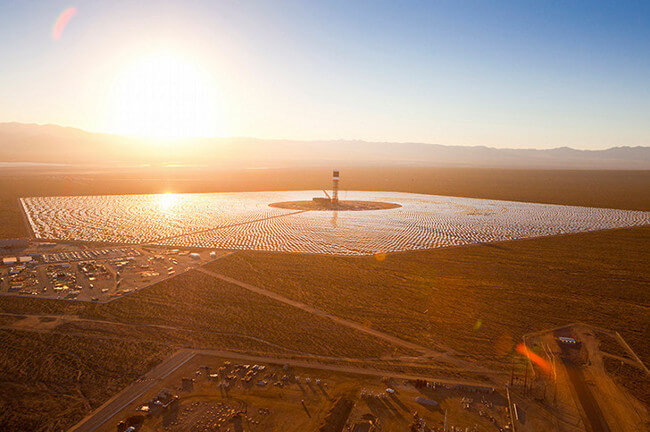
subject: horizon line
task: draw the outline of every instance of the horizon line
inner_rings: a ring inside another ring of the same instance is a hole
[[[346,138],[324,139],[313,138],[307,139],[285,138],[262,138],[250,136],[199,136],[177,137],[156,137],[140,135],[134,135],[90,130],[79,127],[54,123],[23,122],[17,121],[1,121],[0,126],[13,124],[23,126],[56,127],[64,129],[69,129],[89,134],[102,135],[146,141],[155,141],[170,142],[186,140],[208,140],[212,139],[229,140],[245,140],[243,139],[266,141],[307,142],[355,142],[371,144],[408,144],[463,148],[471,149],[474,148],[482,148],[498,150],[531,151],[549,151],[567,149],[582,152],[596,152],[627,148],[630,149],[645,149],[650,148],[650,145],[641,145],[633,146],[625,145],[594,149],[583,149],[572,147],[567,145],[547,148],[524,147],[520,148],[508,147],[497,147],[485,145],[476,145],[444,144],[419,141],[385,141],[369,140],[357,138]]]

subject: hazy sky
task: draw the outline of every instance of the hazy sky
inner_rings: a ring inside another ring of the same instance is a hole
[[[70,125],[93,131],[140,133],[161,123],[181,125],[170,133],[304,139],[360,139],[378,141],[410,141],[457,145],[484,145],[500,147],[552,147],[601,148],[622,145],[650,145],[650,2],[548,1],[529,2],[407,1],[190,1],[0,1],[0,120]],[[77,9],[57,40],[52,33],[55,21],[70,6]]]

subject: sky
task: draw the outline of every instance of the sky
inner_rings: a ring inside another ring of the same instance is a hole
[[[550,148],[566,146],[582,149],[650,145],[650,2],[570,1],[318,1],[164,1],[70,1],[0,0],[0,122],[51,123],[110,133],[173,136],[238,136],[300,140],[342,139],[516,148]]]

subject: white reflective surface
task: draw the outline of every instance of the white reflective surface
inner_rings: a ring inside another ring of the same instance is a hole
[[[147,243],[173,246],[296,252],[344,255],[358,255],[433,248],[484,242],[490,242],[650,224],[650,212],[618,210],[388,192],[344,191],[340,199],[382,201],[402,204],[398,209],[363,211],[314,211],[300,212],[269,207],[270,202],[305,200],[324,195],[319,191],[285,191],[229,193],[47,197],[22,198],[22,203],[36,237],[46,239],[61,239],[118,243]]]

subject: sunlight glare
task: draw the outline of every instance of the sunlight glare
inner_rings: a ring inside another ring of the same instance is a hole
[[[166,193],[158,195],[158,206],[159,210],[165,213],[170,212],[173,208],[179,201],[179,195],[174,193]]]
[[[204,70],[188,58],[170,53],[146,55],[132,63],[116,78],[110,95],[111,103],[109,118],[109,128],[113,133],[160,138],[208,137],[217,135],[216,89],[213,82]]]

